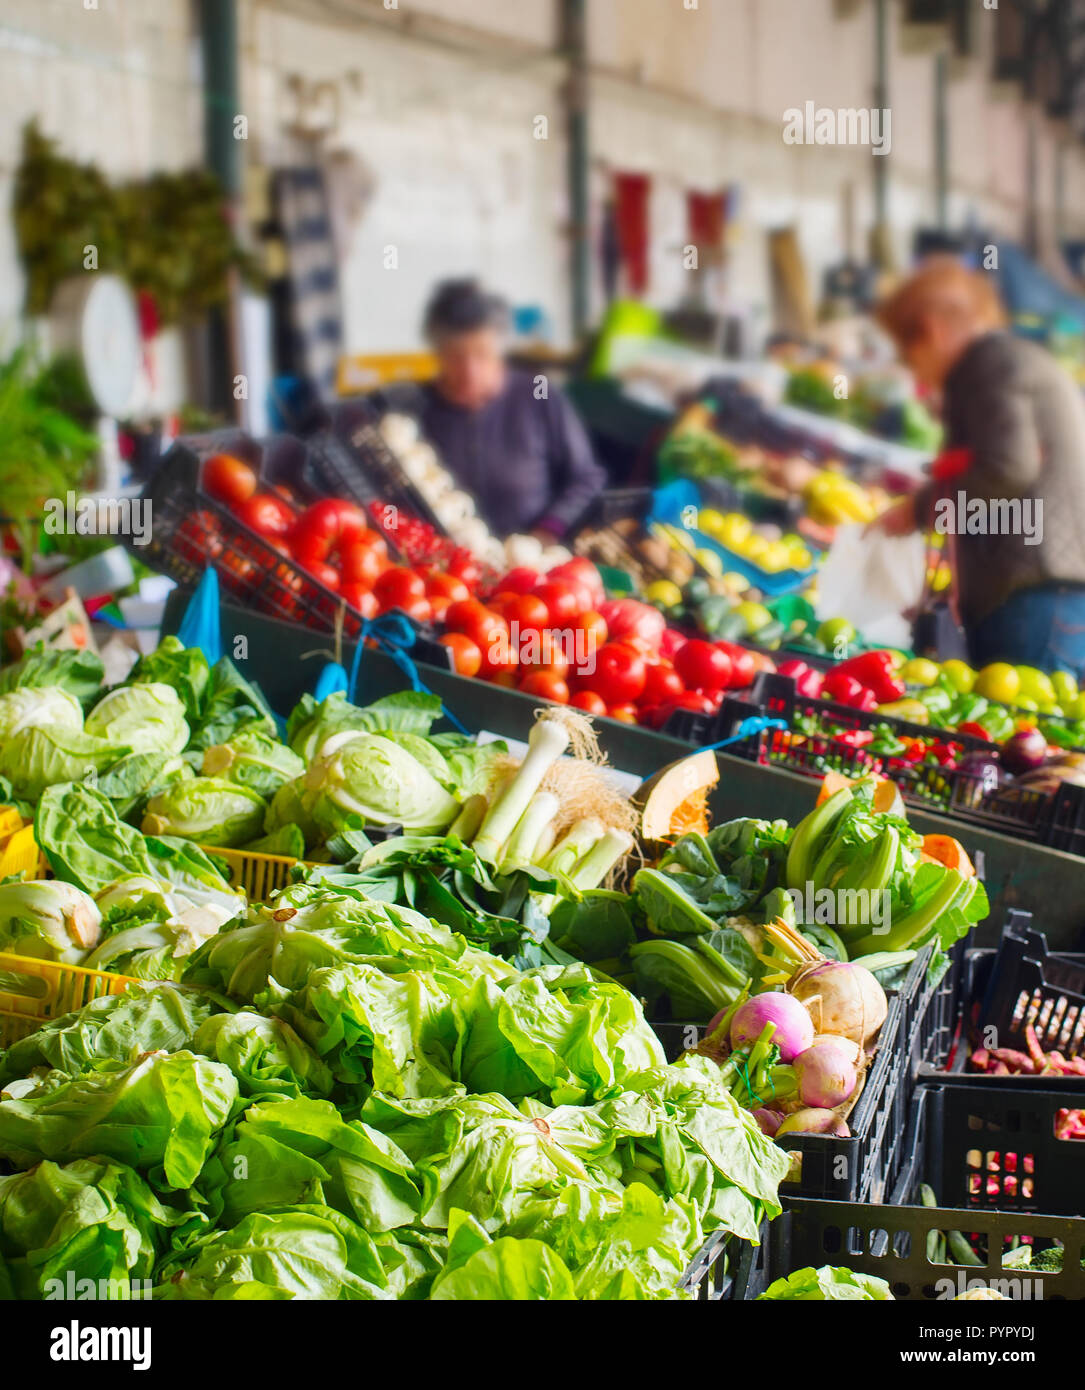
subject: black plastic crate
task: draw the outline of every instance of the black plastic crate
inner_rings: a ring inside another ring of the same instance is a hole
[[[906,1157],[889,1205],[789,1198],[787,1211],[769,1225],[763,1245],[744,1249],[736,1279],[736,1297],[755,1299],[777,1279],[804,1268],[832,1264],[886,1279],[895,1298],[910,1300],[949,1299],[980,1282],[1018,1299],[1085,1299],[1085,1274],[1080,1267],[1085,1251],[1085,1221],[1073,1215],[958,1203],[959,1186],[951,1180],[968,1156],[959,1128],[944,1129],[946,1111],[930,1088],[923,1088],[915,1097],[906,1144]],[[1003,1255],[1018,1241],[1031,1242],[1038,1250],[1059,1242],[1065,1249],[1062,1272],[1037,1274],[1002,1267]],[[930,1236],[960,1231],[982,1263],[977,1265],[952,1262],[933,1264],[927,1255]],[[920,1187],[924,1182],[933,1189],[941,1205],[930,1207],[921,1204]]]
[[[727,1301],[735,1296],[738,1272],[743,1260],[745,1242],[719,1231],[710,1237],[684,1273],[680,1287],[697,1301]]]
[[[782,1193],[847,1201],[882,1201],[897,1181],[905,1155],[904,1141],[915,1088],[916,1060],[933,1048],[944,1013],[942,985],[932,985],[928,977],[929,949],[919,953],[901,987],[888,993],[888,1011],[863,1088],[847,1120],[852,1135],[846,1138],[812,1135],[787,1135],[780,1146],[794,1156],[792,1173],[781,1187]],[[669,1060],[674,1060],[703,1036],[704,1028],[688,1022],[653,1023]]]
[[[710,716],[680,709],[673,712],[663,732],[704,747],[736,738],[742,721],[751,717],[785,722],[788,733],[766,727],[728,744],[731,755],[816,777],[824,776],[830,762],[834,771],[856,778],[871,774],[887,776],[897,784],[905,801],[930,811],[1075,854],[1085,855],[1085,788],[1063,783],[1053,795],[1011,785],[992,789],[981,773],[937,764],[912,764],[898,757],[873,754],[864,746],[848,746],[847,733],[885,726],[898,736],[941,740],[959,745],[963,751],[996,751],[996,746],[971,735],[918,724],[876,712],[864,712],[828,701],[797,697],[792,678],[761,672],[747,696],[724,700],[718,713]],[[813,714],[840,727],[837,733],[798,735],[792,732],[797,717]]]
[[[1067,1058],[1085,1056],[1085,955],[1049,953],[1044,935],[1031,927],[1031,914],[1012,910],[998,949],[973,949],[964,954],[955,1011],[954,1042],[951,1055],[925,1059],[924,1079],[964,1081],[967,1085],[1042,1088],[1078,1094],[1085,1106],[1085,1074],[1028,1074],[997,1075],[969,1070],[971,1051],[991,1040],[984,1033],[993,1028],[994,1046],[1028,1053],[1025,1025],[1033,1024],[1039,1044],[1046,1051],[1058,1050]]]
[[[446,537],[448,533],[424,495],[409,479],[398,457],[385,441],[380,431],[376,416],[353,421],[343,434],[329,430],[310,441],[316,472],[323,479],[333,495],[349,498],[364,507],[376,500],[397,506],[429,524],[439,536]]]

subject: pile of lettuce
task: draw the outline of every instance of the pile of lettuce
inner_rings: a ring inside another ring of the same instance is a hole
[[[480,745],[460,734],[432,732],[442,710],[437,697],[407,691],[360,709],[338,693],[319,703],[307,695],[291,714],[283,736],[262,695],[226,657],[212,668],[198,649],[185,649],[175,637],[165,637],[155,651],[139,659],[125,683],[105,691],[101,661],[90,653],[34,651],[0,673],[0,796],[31,815],[48,788],[81,781],[103,793],[121,819],[151,836],[184,838],[205,845],[346,862],[371,845],[366,831],[440,835],[450,827],[468,796],[490,787],[504,744]]]
[[[77,1278],[150,1281],[161,1299],[663,1299],[681,1296],[682,1274],[711,1232],[756,1242],[762,1219],[775,1216],[787,1159],[733,1100],[713,1063],[696,1056],[669,1067],[634,997],[579,965],[518,968],[410,909],[373,900],[358,888],[315,881],[294,884],[253,916],[223,928],[189,956],[181,983],[136,984],[17,1041],[0,1059],[0,1156],[17,1170],[0,1181],[0,1297],[38,1298],[69,1268]]]

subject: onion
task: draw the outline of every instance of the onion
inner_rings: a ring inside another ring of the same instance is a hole
[[[788,980],[787,991],[805,1005],[818,1033],[828,1033],[849,1039],[865,1049],[868,1042],[876,1035],[887,1015],[888,1005],[884,990],[870,971],[855,963],[822,960],[802,967]]]
[[[1027,772],[1042,766],[1047,757],[1047,741],[1037,728],[1031,728],[1016,733],[1001,746],[1001,761],[1008,771],[1015,774]]]
[[[419,427],[414,418],[403,414],[390,413],[380,421],[379,430],[382,437],[391,449],[398,454],[403,453],[417,441],[419,434]]]
[[[765,1135],[772,1137],[777,1133],[784,1119],[782,1113],[764,1108],[758,1108],[751,1113]]]
[[[798,1000],[783,992],[770,992],[751,997],[737,1009],[731,1023],[730,1037],[732,1050],[747,1050],[759,1037],[767,1024],[776,1026],[772,1041],[779,1049],[782,1062],[787,1063],[800,1053],[808,1049],[814,1037],[814,1028],[809,1012]]]
[[[805,1106],[828,1109],[842,1104],[852,1096],[858,1083],[858,1073],[847,1049],[855,1045],[846,1039],[826,1041],[811,1047],[796,1057],[793,1064],[800,1098]]]
[[[831,1109],[815,1108],[807,1108],[795,1112],[786,1118],[778,1128],[775,1137],[778,1139],[788,1134],[824,1134],[840,1137],[850,1137],[850,1131],[846,1123]]]
[[[543,544],[537,537],[527,535],[513,534],[506,539],[504,547],[505,560],[510,568],[537,568],[543,553]]]

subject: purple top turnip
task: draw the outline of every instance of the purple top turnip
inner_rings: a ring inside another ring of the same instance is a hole
[[[813,1041],[815,1031],[810,1014],[801,1002],[791,995],[781,992],[770,992],[753,996],[737,1009],[732,1020],[730,1037],[732,1050],[744,1052],[754,1044],[768,1024],[775,1026],[772,1041],[779,1049],[781,1062],[790,1063],[794,1057],[808,1049]]]

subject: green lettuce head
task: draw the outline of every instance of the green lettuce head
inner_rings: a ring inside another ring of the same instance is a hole
[[[106,695],[95,707],[86,720],[86,733],[117,743],[125,744],[134,752],[164,752],[171,756],[179,754],[186,746],[189,736],[184,707],[177,693],[168,685],[156,681],[118,688]]]
[[[346,732],[328,738],[306,776],[303,800],[311,809],[314,821],[326,835],[334,835],[359,824],[400,824],[407,830],[434,834],[446,830],[458,814],[459,804],[405,747],[380,735]]]
[[[0,884],[0,951],[77,965],[99,941],[102,917],[99,908],[88,894],[71,884],[50,880]]]
[[[81,730],[84,726],[82,709],[77,699],[67,691],[58,687],[32,688],[17,688],[0,696],[0,742],[6,743],[24,730],[44,726],[59,730]]]
[[[201,770],[205,776],[216,776],[249,788],[264,796],[272,796],[285,784],[301,776],[305,770],[305,762],[287,746],[257,727],[251,727],[242,730],[226,743],[210,747],[204,752]]]
[[[144,834],[177,836],[212,845],[238,847],[260,836],[265,816],[265,802],[258,793],[225,780],[207,777],[196,778],[172,784],[149,801],[141,827]]]

